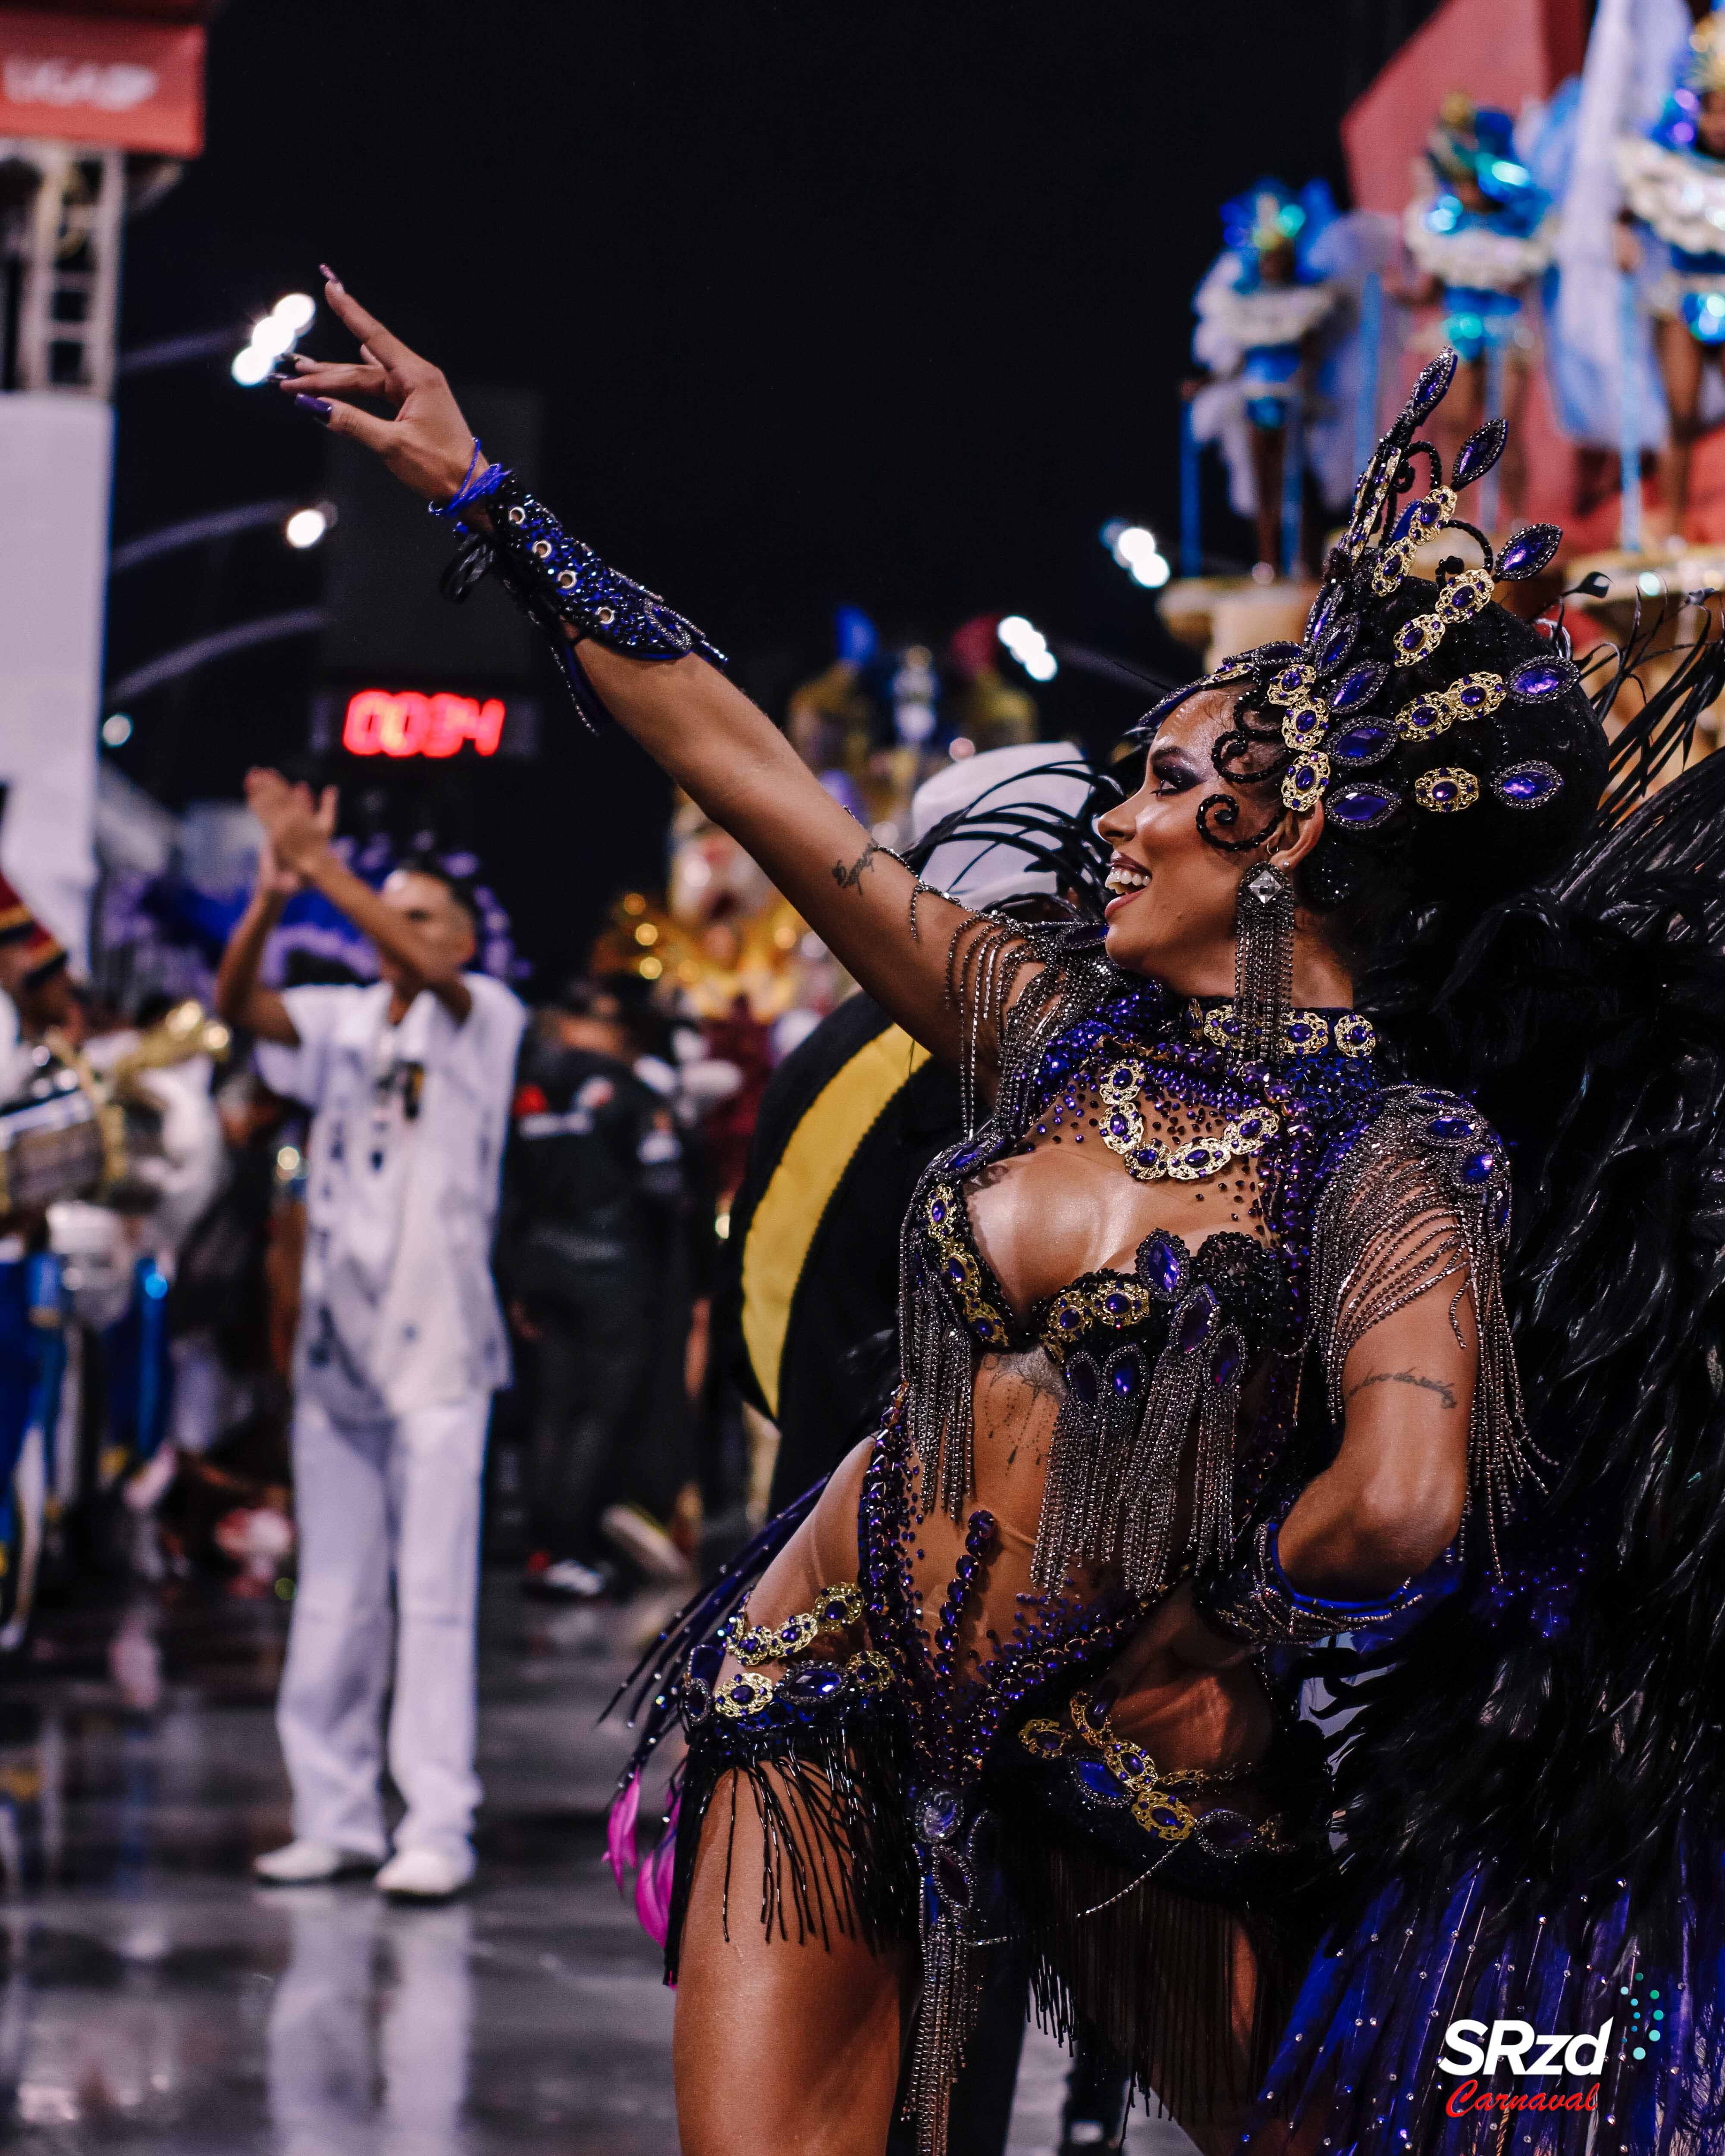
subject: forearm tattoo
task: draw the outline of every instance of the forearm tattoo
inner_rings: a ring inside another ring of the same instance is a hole
[[[831,871],[834,882],[842,889],[858,890],[863,875],[871,866],[874,857],[884,850],[871,837],[861,854],[847,867],[842,861],[835,862]]]
[[[1445,1409],[1454,1409],[1457,1404],[1455,1394],[1448,1383],[1435,1378],[1408,1370],[1400,1372],[1378,1372],[1367,1376],[1348,1390],[1346,1398],[1350,1399],[1369,1386],[1388,1383],[1403,1383],[1437,1394]]]

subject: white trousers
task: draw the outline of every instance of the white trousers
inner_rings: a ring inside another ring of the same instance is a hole
[[[465,1851],[482,1788],[474,1771],[478,1572],[481,1472],[490,1399],[481,1397],[417,1410],[382,1424],[342,1424],[311,1401],[298,1403],[292,1427],[300,1569],[276,1721],[293,1791],[295,1835],[380,1860],[388,1850],[382,1804],[382,1705],[391,1677],[392,1577],[394,1584],[393,1697],[388,1729],[388,1768],[408,1806],[395,1845]]]

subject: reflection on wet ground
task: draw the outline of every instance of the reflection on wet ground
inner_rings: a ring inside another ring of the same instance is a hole
[[[49,1618],[0,1698],[0,2135],[41,2156],[110,2148],[193,2156],[672,2156],[675,2148],[669,2064],[671,2006],[657,1959],[602,1866],[603,1814],[625,1745],[621,1731],[593,1726],[634,1639],[655,1624],[652,1611],[562,1609],[524,1601],[504,1579],[488,1585],[483,1616],[480,1871],[472,1894],[440,1908],[389,1907],[362,1881],[273,1892],[249,1881],[249,1858],[287,1836],[287,1794],[270,1712],[286,1625],[279,1604],[193,1598]],[[1027,2046],[1011,2145],[1016,2156],[1054,2147],[1064,2060],[1034,2035]],[[1137,2153],[1190,2145],[1139,2121],[1128,2144]]]

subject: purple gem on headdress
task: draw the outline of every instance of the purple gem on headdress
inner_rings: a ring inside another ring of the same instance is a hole
[[[1461,1163],[1461,1172],[1463,1180],[1470,1183],[1478,1183],[1488,1180],[1497,1166],[1496,1156],[1489,1152],[1482,1151],[1471,1155]]]
[[[1184,1353],[1192,1353],[1206,1340],[1215,1325],[1220,1306],[1214,1292],[1206,1286],[1199,1286],[1178,1312],[1173,1332],[1174,1344]]]
[[[1394,748],[1395,738],[1393,730],[1383,721],[1367,721],[1355,726],[1331,741],[1327,749],[1333,762],[1363,768],[1381,760]]]
[[[1564,780],[1554,767],[1538,760],[1510,767],[1494,775],[1491,782],[1494,790],[1507,806],[1520,808],[1536,807],[1551,800],[1561,789]]]
[[[1325,587],[1314,603],[1307,626],[1307,641],[1308,645],[1314,648],[1322,641],[1328,628],[1341,595],[1338,587],[1332,583]]]
[[[1506,546],[1497,561],[1496,574],[1501,581],[1520,581],[1537,574],[1550,563],[1563,538],[1561,527],[1549,524],[1538,524],[1528,526]]]
[[[1507,423],[1501,418],[1490,421],[1467,439],[1456,455],[1451,480],[1452,486],[1457,491],[1477,481],[1491,470],[1501,455],[1507,440]]]
[[[1373,784],[1357,784],[1331,793],[1325,802],[1326,815],[1351,831],[1368,830],[1384,823],[1402,806],[1398,794]]]
[[[1096,1365],[1088,1356],[1080,1355],[1073,1358],[1066,1368],[1067,1380],[1072,1393],[1082,1406],[1088,1407],[1094,1405],[1099,1395],[1100,1382]]]
[[[1459,355],[1453,347],[1445,346],[1422,371],[1416,379],[1401,417],[1404,424],[1416,425],[1441,401],[1450,388],[1459,363]]]
[[[1359,623],[1358,615],[1349,615],[1343,618],[1327,634],[1319,649],[1317,661],[1321,672],[1332,672],[1344,663],[1351,652],[1358,633]]]
[[[937,1226],[942,1224],[946,1219],[947,1209],[943,1199],[937,1199],[932,1202],[929,1209],[931,1221]]]
[[[1379,690],[1389,669],[1380,662],[1369,662],[1351,669],[1342,679],[1328,699],[1332,716],[1337,717],[1369,704]]]
[[[1184,1264],[1182,1252],[1170,1236],[1158,1231],[1146,1239],[1137,1252],[1137,1267],[1140,1276],[1152,1293],[1170,1301],[1178,1294],[1183,1282]]]
[[[1509,678],[1509,691],[1520,701],[1541,701],[1561,695],[1578,677],[1578,671],[1571,662],[1556,654],[1528,660],[1516,669]]]

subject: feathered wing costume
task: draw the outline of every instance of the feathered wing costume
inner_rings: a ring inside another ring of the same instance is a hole
[[[1680,2156],[1725,2148],[1725,757],[1712,757],[1631,809],[1721,688],[1720,646],[1700,645],[1617,742],[1611,783],[1591,837],[1559,877],[1489,910],[1434,991],[1415,932],[1372,1004],[1411,1057],[1473,1097],[1513,1148],[1517,1217],[1507,1289],[1529,1428],[1545,1487],[1502,1532],[1502,1576],[1473,1551],[1464,1585],[1399,1645],[1331,1664],[1343,1901],[1279,2048],[1251,2147],[1580,2156],[1590,2148]],[[1485,2073],[1494,2023],[1587,2041],[1538,2076],[1538,2041]],[[1608,704],[1635,656],[1632,652],[1598,701]]]

